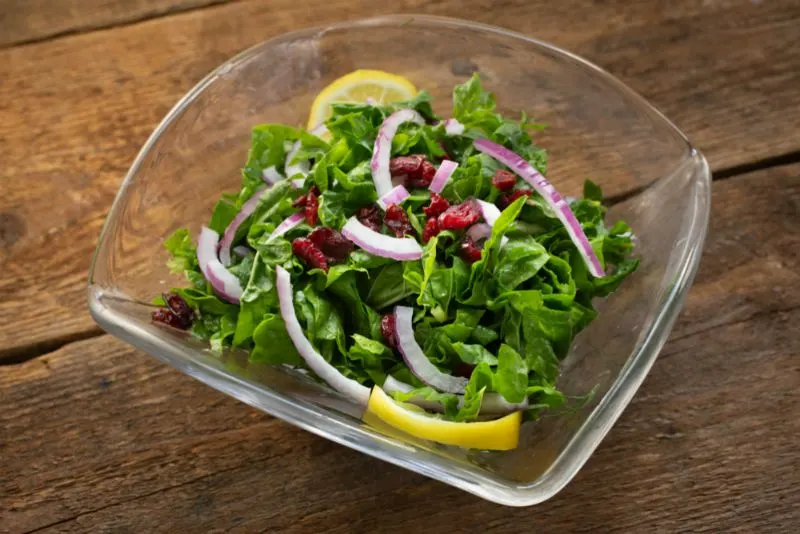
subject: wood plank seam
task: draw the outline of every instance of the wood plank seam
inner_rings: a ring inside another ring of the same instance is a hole
[[[190,7],[173,7],[161,12],[146,13],[140,16],[136,16],[129,19],[108,24],[80,26],[34,38],[22,40],[5,44],[0,44],[0,50],[24,46],[40,44],[59,39],[101,31],[131,26],[149,21],[197,11],[217,6],[223,4],[236,2],[241,0],[207,0],[208,3],[202,5]]]

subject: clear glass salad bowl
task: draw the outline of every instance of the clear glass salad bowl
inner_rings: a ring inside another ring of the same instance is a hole
[[[259,409],[333,441],[431,477],[501,504],[521,506],[542,502],[560,490],[587,460],[639,387],[667,337],[696,270],[707,225],[710,199],[709,169],[703,157],[671,123],[636,94],[600,68],[556,47],[501,29],[450,19],[408,15],[370,19],[299,31],[266,41],[227,61],[192,89],[163,120],[136,158],[108,215],[89,275],[89,302],[92,315],[105,330],[217,389]],[[549,152],[549,179],[563,195],[578,195],[586,177],[602,186],[611,203],[609,219],[624,218],[635,231],[642,264],[612,297],[598,303],[599,317],[577,337],[564,363],[559,385],[565,393],[578,396],[594,390],[593,398],[578,410],[524,423],[519,448],[506,452],[471,451],[417,440],[360,420],[361,409],[304,374],[290,369],[249,365],[245,353],[212,354],[203,343],[150,323],[151,299],[183,281],[168,271],[163,239],[184,225],[196,234],[222,192],[237,191],[253,125],[270,122],[304,125],[314,96],[332,80],[361,67],[399,73],[434,95],[436,112],[445,117],[451,112],[451,88],[478,70],[486,87],[496,92],[500,112],[512,117],[524,112],[549,126],[536,139]]]

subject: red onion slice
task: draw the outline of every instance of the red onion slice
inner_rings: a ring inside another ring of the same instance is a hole
[[[301,141],[296,141],[286,155],[285,164],[286,177],[291,177],[297,174],[307,175],[311,166],[308,161],[301,161],[293,164],[292,161],[301,148]]]
[[[458,166],[459,163],[444,159],[441,163],[435,174],[429,187],[429,190],[436,193],[441,193],[450,177]]]
[[[420,259],[422,255],[422,248],[414,238],[395,238],[381,234],[365,226],[356,217],[351,217],[342,229],[342,234],[357,245],[368,252],[377,256],[390,258],[400,261],[408,261]]]
[[[407,122],[413,122],[420,125],[424,125],[424,118],[417,112],[411,109],[402,109],[392,114],[383,121],[375,141],[371,165],[371,169],[377,193],[379,197],[386,195],[392,188],[389,166],[392,141],[400,125]]]
[[[198,262],[201,272],[221,298],[232,303],[238,303],[243,291],[239,280],[223,266],[218,259],[216,253],[219,237],[218,233],[204,226],[201,230],[198,241],[197,252]]]
[[[451,118],[444,121],[445,133],[450,136],[458,136],[463,134],[465,130],[464,125],[454,118]]]
[[[270,235],[269,239],[277,237],[285,233],[299,225],[306,219],[302,211],[293,214],[280,223]]]
[[[494,392],[484,393],[480,411],[480,414],[500,415],[526,409],[529,405],[527,399],[519,403],[511,403],[499,394]],[[413,390],[414,386],[398,380],[389,375],[386,379],[382,388],[387,394],[398,393],[407,393]],[[422,398],[413,397],[404,402],[419,406],[428,411],[441,412],[443,408],[441,403]],[[459,408],[463,403],[463,396],[459,400]]]
[[[380,198],[377,203],[383,210],[387,209],[388,205],[393,204],[400,204],[410,195],[406,188],[402,185],[398,185],[392,189],[385,195]]]
[[[282,266],[276,266],[276,281],[280,310],[288,334],[298,352],[312,371],[332,388],[363,406],[367,405],[370,393],[370,389],[343,375],[320,355],[306,337],[296,315],[293,300],[293,291],[290,274]]]
[[[495,223],[501,214],[500,210],[495,205],[485,201],[478,200],[479,205],[484,219],[490,228],[494,226]],[[503,236],[501,239],[501,246],[505,246],[508,241],[507,237]],[[483,233],[483,230],[475,230],[476,233],[479,232]],[[489,231],[489,236],[491,235],[491,231]],[[474,227],[479,225],[474,225]]]
[[[494,158],[507,166],[532,186],[552,208],[566,229],[571,239],[577,248],[592,275],[599,278],[604,276],[603,268],[579,222],[575,217],[567,203],[549,182],[521,156],[502,146],[486,139],[479,139],[474,141],[474,145],[477,150]]]
[[[303,178],[297,178],[299,179],[295,179],[291,180],[290,185],[293,189],[301,189],[305,184],[305,179]]]
[[[273,185],[279,181],[284,179],[284,176],[280,174],[277,170],[275,165],[268,167],[262,171],[262,176],[264,180],[267,184]]]
[[[397,345],[407,366],[416,377],[427,385],[444,392],[463,394],[468,383],[466,378],[445,374],[431,363],[415,340],[413,325],[413,308],[398,305],[395,309]]]
[[[478,223],[470,227],[467,231],[467,236],[476,242],[482,241],[488,239],[491,235],[491,228],[488,224],[484,223]]]
[[[221,240],[219,244],[219,259],[223,265],[228,266],[231,262],[231,247],[237,231],[243,222],[255,211],[261,196],[263,189],[257,191],[252,197],[243,204],[239,212],[225,229]]]

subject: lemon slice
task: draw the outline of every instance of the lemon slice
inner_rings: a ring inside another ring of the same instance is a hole
[[[336,80],[322,90],[315,99],[312,105],[307,127],[309,130],[321,124],[331,116],[331,104],[337,102],[355,102],[362,103],[371,98],[379,104],[384,104],[411,99],[417,94],[418,90],[410,81],[403,77],[377,70],[371,70],[361,69],[348,74]]]
[[[446,421],[406,409],[399,403],[390,398],[380,387],[373,387],[368,404],[368,411],[386,423],[412,436],[445,444],[485,450],[512,450],[518,445],[521,420],[521,412],[515,412],[496,420],[483,422],[458,422]]]

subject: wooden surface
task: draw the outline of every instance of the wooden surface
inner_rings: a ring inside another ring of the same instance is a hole
[[[630,407],[575,480],[554,499],[534,508],[515,510],[489,504],[454,489],[339,447],[239,404],[99,332],[85,311],[85,277],[99,228],[127,167],[156,123],[186,90],[228,56],[261,40],[295,28],[387,12],[384,3],[361,0],[306,1],[102,0],[57,2],[0,0],[0,353],[0,532],[220,532],[224,531],[351,532],[793,532],[800,531],[800,334],[800,111],[800,4],[793,1],[528,1],[401,0],[391,10],[457,16],[508,27],[565,46],[607,68],[663,110],[704,151],[715,173],[712,222],[701,270],[668,344]]]

